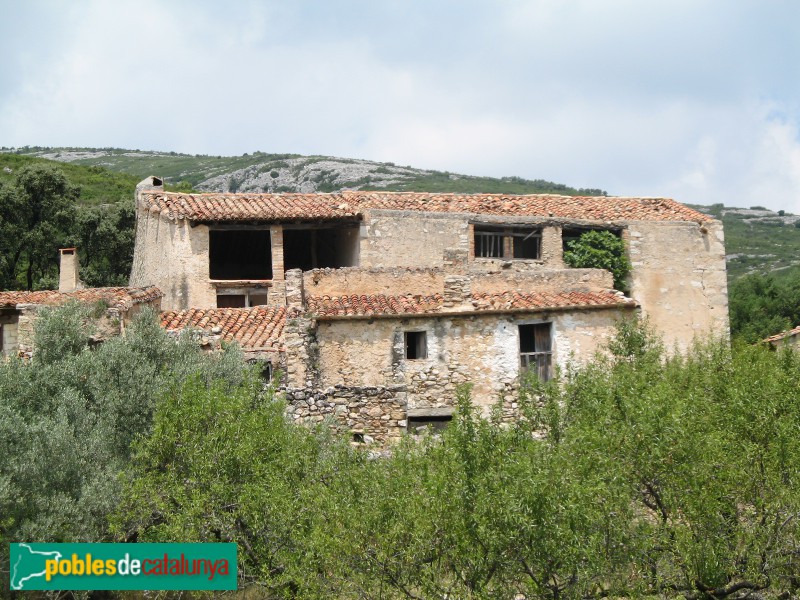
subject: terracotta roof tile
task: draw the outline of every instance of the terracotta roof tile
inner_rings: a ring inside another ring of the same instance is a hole
[[[302,219],[326,220],[360,217],[365,210],[376,209],[454,213],[502,216],[527,216],[599,221],[638,220],[706,222],[712,218],[668,198],[592,197],[550,195],[458,194],[405,192],[379,192],[349,191],[325,194],[290,193],[286,194],[192,194],[146,191],[139,196],[145,208],[155,213],[161,213],[170,219],[187,219],[195,221],[278,221]]]
[[[441,294],[425,296],[408,294],[401,296],[369,295],[335,296],[320,296],[307,298],[309,312],[319,318],[366,317],[376,316],[444,314],[464,311],[458,307],[449,308],[444,306],[444,300]],[[589,309],[593,308],[634,307],[636,302],[615,291],[585,292],[565,291],[528,293],[508,292],[497,294],[472,294],[471,303],[476,312],[532,312],[544,310],[571,308]]]
[[[768,343],[777,342],[789,337],[800,334],[800,325],[790,330],[782,332],[778,334],[766,338],[761,342]]]
[[[267,349],[282,350],[282,339],[286,313],[283,307],[273,307],[262,306],[249,308],[190,309],[179,311],[169,311],[161,313],[161,326],[168,330],[181,330],[187,328],[197,328],[211,333],[212,329],[219,328],[219,334],[223,340],[230,342],[237,341],[244,350]]]
[[[150,302],[164,296],[160,289],[154,286],[140,288],[120,287],[92,288],[80,289],[73,292],[64,293],[52,290],[32,291],[12,291],[0,292],[0,307],[11,307],[21,304],[58,305],[74,300],[84,303],[92,303],[104,301],[112,308],[126,310],[137,304]]]

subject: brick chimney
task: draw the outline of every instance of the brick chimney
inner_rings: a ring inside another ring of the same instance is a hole
[[[64,248],[60,250],[60,261],[59,284],[58,291],[63,293],[72,292],[82,287],[79,277],[79,268],[78,257],[76,248]]]

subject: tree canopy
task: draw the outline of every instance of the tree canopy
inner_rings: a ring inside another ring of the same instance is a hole
[[[618,236],[609,231],[595,230],[583,232],[578,239],[567,242],[567,248],[564,253],[564,262],[569,266],[577,268],[598,268],[610,271],[614,278],[614,287],[619,290],[627,290],[627,284],[626,279],[632,268],[626,253],[624,241]]]
[[[33,165],[24,167],[17,172],[12,184],[0,186],[0,273],[0,286],[7,288],[21,285],[26,289],[31,289],[52,273],[52,269],[58,265],[58,249],[65,246],[69,239],[69,232],[75,219],[75,202],[80,191],[70,184],[61,170],[48,165]]]

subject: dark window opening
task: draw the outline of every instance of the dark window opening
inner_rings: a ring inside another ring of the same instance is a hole
[[[507,260],[535,260],[541,258],[541,228],[511,228],[480,226],[475,226],[474,237],[474,255],[478,258],[501,258]]]
[[[539,259],[541,256],[541,235],[537,230],[529,233],[512,233],[513,247],[513,259]]]
[[[294,269],[308,270],[322,268],[338,268],[354,266],[358,266],[358,255],[359,231],[358,227],[340,227],[334,228],[284,229],[283,235],[284,266],[285,270]]]
[[[406,359],[423,359],[427,358],[427,346],[426,331],[415,331],[413,332],[405,332],[405,355]]]
[[[271,362],[266,361],[262,363],[261,374],[262,379],[269,384],[272,380],[273,376],[273,370]]]
[[[268,294],[264,292],[265,293],[249,293],[249,306],[253,307],[258,306],[263,306],[268,304]]]
[[[242,308],[246,307],[246,295],[242,294],[217,294],[217,308]]]
[[[441,431],[445,429],[452,420],[452,415],[427,415],[425,416],[412,416],[407,417],[407,431],[414,433],[422,433],[426,430]]]
[[[260,289],[250,291],[246,290],[236,289],[238,290],[225,292],[217,293],[217,308],[239,308],[263,306],[268,304],[268,294],[266,290]]]
[[[272,279],[272,261],[270,239],[270,232],[265,230],[211,230],[209,234],[209,248],[210,278],[217,280],[267,280]]]
[[[548,381],[552,376],[552,350],[551,323],[540,323],[540,324],[519,325],[520,353],[521,370],[529,372],[533,371],[541,381]]]

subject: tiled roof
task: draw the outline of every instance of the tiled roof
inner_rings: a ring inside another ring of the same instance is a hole
[[[187,328],[201,329],[209,333],[220,335],[223,340],[230,342],[236,341],[244,350],[282,350],[282,337],[285,320],[285,308],[261,306],[250,308],[192,309],[177,311],[169,311],[161,313],[161,326],[168,330],[181,330]]]
[[[302,219],[328,220],[359,217],[365,210],[376,209],[510,216],[526,216],[598,221],[638,220],[706,222],[712,218],[667,198],[591,197],[548,195],[458,194],[435,193],[346,191],[335,193],[304,194],[300,193],[276,194],[223,194],[219,193],[197,194],[173,193],[149,190],[141,193],[140,198],[145,208],[155,213],[162,213],[171,220],[186,219],[197,221],[280,221]]]
[[[164,295],[155,285],[141,288],[121,287],[91,288],[81,289],[72,292],[64,293],[52,290],[32,291],[12,291],[0,292],[0,307],[13,307],[19,304],[57,305],[63,304],[71,300],[76,300],[83,303],[92,303],[103,301],[111,308],[126,310],[137,304],[150,302],[160,298]]]
[[[425,296],[408,294],[401,296],[369,295],[335,296],[323,296],[307,298],[309,312],[321,319],[349,317],[377,317],[399,315],[418,315],[460,313],[464,309],[457,307],[444,307],[444,297],[440,294]],[[581,309],[627,307],[637,306],[634,301],[615,291],[585,292],[566,291],[529,293],[508,292],[497,294],[472,294],[471,303],[475,312],[534,312],[538,311],[571,308]]]
[[[762,340],[765,343],[771,343],[780,341],[786,338],[794,336],[800,334],[800,325],[790,330],[782,332],[778,334],[769,337]]]

